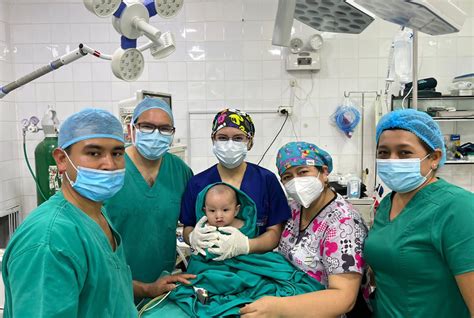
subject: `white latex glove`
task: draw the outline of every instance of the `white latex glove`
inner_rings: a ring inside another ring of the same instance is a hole
[[[205,224],[207,221],[207,217],[203,216],[197,223],[193,230],[189,235],[190,244],[192,249],[193,249],[195,254],[201,253],[204,257],[206,254],[205,249],[211,247],[217,243],[219,238],[219,234],[215,226],[209,226]]]
[[[223,234],[219,233],[219,240],[215,242],[215,246],[208,249],[208,251],[219,256],[212,260],[220,261],[240,255],[249,253],[249,240],[238,228],[227,226],[229,227],[220,227],[219,231],[228,234]]]

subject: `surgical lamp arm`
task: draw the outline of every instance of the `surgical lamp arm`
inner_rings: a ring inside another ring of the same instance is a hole
[[[134,27],[143,32],[144,35],[150,39],[150,40],[155,42],[158,41],[161,35],[161,31],[153,26],[143,19],[139,18],[135,18],[133,21]]]
[[[78,48],[66,54],[44,66],[24,76],[19,79],[8,84],[0,88],[0,99],[2,98],[12,91],[32,81],[57,69],[63,66],[71,63],[89,54],[102,59],[108,60],[112,60],[112,55],[104,54],[86,45],[81,43]],[[139,48],[143,51],[149,48],[154,42],[149,43],[144,45]]]
[[[98,51],[84,44],[80,44],[82,51],[86,53],[105,60],[112,60],[112,55],[105,54]]]
[[[154,45],[156,45],[156,43],[152,41],[149,41],[149,42],[143,45],[138,47],[137,49],[142,52],[150,48]]]
[[[49,73],[86,55],[88,54],[83,51],[81,45],[78,48],[66,54],[44,66],[0,88],[0,99],[2,98],[12,91],[40,77]]]

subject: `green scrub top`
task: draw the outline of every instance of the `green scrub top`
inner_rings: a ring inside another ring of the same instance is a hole
[[[188,181],[192,176],[192,171],[180,158],[172,154],[166,153],[162,158],[160,169],[154,184],[150,187],[128,155],[125,156],[126,166],[125,185],[112,199],[105,203],[111,221],[122,237],[127,261],[131,268],[133,280],[150,283],[158,279],[163,271],[173,272],[176,261],[176,231],[181,199]]]
[[[99,225],[83,212],[65,199],[62,192],[58,192],[29,215],[16,231],[9,243],[3,258],[2,273],[5,286],[5,310],[4,317],[26,318],[35,317],[62,317],[66,318],[79,317],[138,317],[133,301],[133,290],[130,270],[126,262],[120,235],[111,227],[117,243],[116,251],[113,251],[108,239]]]
[[[464,301],[454,276],[474,271],[474,194],[440,179],[421,189],[409,202],[397,217],[390,222],[389,217],[391,207],[392,195],[385,196],[378,209],[374,224],[365,242],[364,257],[375,273],[376,290],[374,308],[376,317],[406,317],[415,318],[419,317],[456,318],[470,317],[468,308]]]

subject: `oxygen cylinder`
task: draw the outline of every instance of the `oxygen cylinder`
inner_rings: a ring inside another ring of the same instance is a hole
[[[45,138],[39,143],[35,149],[35,163],[36,177],[38,182],[38,186],[47,200],[60,188],[60,180],[56,163],[52,154],[58,145],[58,134],[57,134],[59,122],[56,116],[56,111],[49,107],[44,116],[41,122]],[[37,188],[37,204],[39,205],[45,201]]]

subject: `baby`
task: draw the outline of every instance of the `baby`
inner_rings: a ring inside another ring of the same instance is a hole
[[[207,192],[205,198],[205,202],[203,210],[208,219],[208,225],[219,227],[230,226],[237,228],[241,228],[244,224],[244,221],[237,218],[240,208],[240,204],[238,204],[237,196],[235,190],[224,184],[219,184],[210,188]]]

